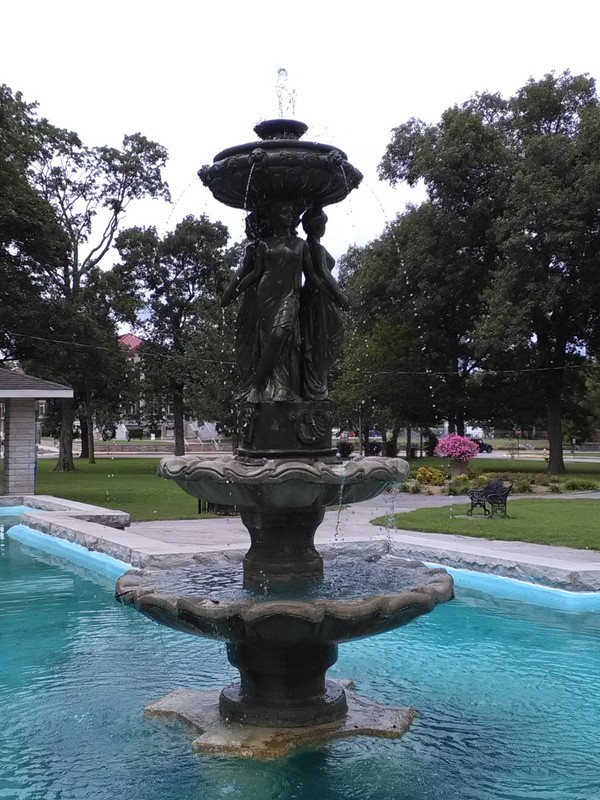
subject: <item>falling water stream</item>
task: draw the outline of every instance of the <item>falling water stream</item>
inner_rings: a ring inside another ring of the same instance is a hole
[[[256,166],[256,163],[252,163],[249,173],[245,192],[244,203],[243,207],[245,212],[247,212],[247,204],[249,193],[252,177],[254,170]]]

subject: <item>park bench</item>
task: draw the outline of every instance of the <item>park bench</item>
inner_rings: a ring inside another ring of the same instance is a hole
[[[234,516],[239,515],[239,511],[236,506],[210,502],[205,500],[199,499],[198,502],[198,514],[202,514],[209,513],[214,514],[217,516]]]
[[[503,481],[490,481],[485,487],[476,489],[470,489],[467,493],[472,505],[466,514],[472,515],[475,508],[482,507],[484,516],[494,516],[494,514],[499,513],[506,516],[507,499],[512,487],[512,483],[507,483]]]

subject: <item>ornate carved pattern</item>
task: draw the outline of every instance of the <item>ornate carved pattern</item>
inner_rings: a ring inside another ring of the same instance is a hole
[[[331,414],[321,409],[304,409],[299,412],[290,412],[289,417],[290,421],[294,423],[295,430],[298,438],[303,444],[312,444],[321,441],[325,438],[327,431],[331,429]]]
[[[254,437],[256,423],[260,414],[259,412],[247,406],[244,406],[239,409],[238,416],[238,428],[241,437],[244,442],[251,443]]]
[[[222,203],[237,208],[256,208],[267,196],[271,200],[294,198],[306,207],[340,202],[362,181],[362,175],[347,159],[345,153],[327,145],[311,142],[298,141],[296,137],[302,134],[306,127],[302,124],[288,136],[287,123],[282,127],[278,121],[268,121],[262,124],[270,129],[266,132],[269,138],[258,143],[250,143],[227,149],[218,154],[213,164],[202,167],[198,173],[201,180]],[[270,138],[274,135],[282,138]]]

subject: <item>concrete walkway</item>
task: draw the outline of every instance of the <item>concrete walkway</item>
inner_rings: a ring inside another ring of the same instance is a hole
[[[451,505],[451,499],[446,496],[398,494],[381,496],[373,500],[328,512],[316,535],[316,542],[325,557],[333,545],[344,546],[358,557],[363,553],[376,551],[461,568],[500,575],[575,591],[600,591],[600,552],[515,542],[495,541],[446,534],[424,533],[374,526],[369,523],[373,518],[425,507]],[[123,531],[123,514],[119,519],[118,512],[90,507],[87,516],[83,504],[75,504],[71,512],[66,501],[57,501],[58,509],[23,515],[25,524],[37,530],[78,543],[91,550],[105,553],[135,566],[176,563],[194,556],[204,559],[211,553],[238,560],[249,547],[249,535],[238,517],[223,517],[207,520],[158,521],[133,523]],[[35,506],[37,497],[23,498],[24,503]],[[464,498],[458,497],[455,503],[464,504]],[[599,492],[583,496],[598,498]],[[51,498],[44,498],[47,510]],[[569,497],[561,494],[557,499]]]

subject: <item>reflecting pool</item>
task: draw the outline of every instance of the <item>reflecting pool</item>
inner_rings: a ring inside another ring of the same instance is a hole
[[[554,610],[459,588],[457,600],[393,633],[340,646],[340,658],[330,676],[354,679],[360,692],[384,704],[416,706],[420,713],[410,732],[401,741],[361,738],[335,741],[272,763],[199,756],[190,748],[194,734],[181,723],[144,717],[142,707],[176,687],[219,687],[238,674],[227,665],[222,644],[169,631],[113,601],[113,581],[55,556],[45,554],[4,536],[0,546],[0,797],[12,800],[214,800],[219,797],[243,800],[547,800],[596,800],[600,793],[600,614]]]

